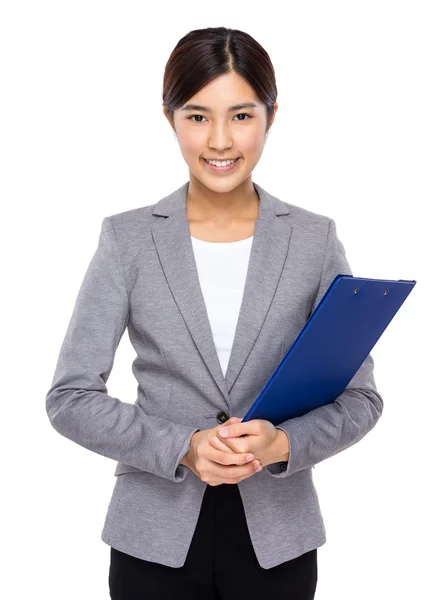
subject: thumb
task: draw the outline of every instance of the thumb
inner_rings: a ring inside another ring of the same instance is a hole
[[[227,425],[230,425],[241,421],[243,419],[235,416],[233,416],[226,421],[224,422],[220,425],[216,426],[217,431],[218,430]]]

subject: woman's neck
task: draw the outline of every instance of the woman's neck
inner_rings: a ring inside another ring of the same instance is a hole
[[[215,224],[221,227],[242,221],[253,220],[257,219],[259,208],[259,198],[249,177],[245,182],[229,192],[216,192],[197,182],[190,180],[187,196],[186,207],[188,221],[201,222],[211,225]]]

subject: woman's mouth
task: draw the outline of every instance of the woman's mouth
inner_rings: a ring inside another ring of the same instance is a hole
[[[234,170],[235,169],[237,164],[240,159],[240,157],[234,161],[234,162],[220,166],[209,163],[206,159],[202,159],[204,162],[206,166],[211,172],[218,173],[228,173]]]

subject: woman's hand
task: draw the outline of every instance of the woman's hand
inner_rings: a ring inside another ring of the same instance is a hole
[[[217,428],[217,435],[210,438],[209,442],[214,448],[223,450],[225,445],[229,450],[238,453],[252,453],[256,459],[260,461],[261,466],[265,466],[272,463],[276,460],[275,456],[277,435],[278,431],[272,423],[266,420],[256,419],[241,423],[242,418],[237,418],[237,421],[233,423],[228,422]],[[222,436],[221,433],[228,428],[228,436]]]
[[[217,430],[225,425],[232,425],[242,420],[232,416],[228,421],[221,425],[208,429],[195,432],[191,438],[190,447],[182,463],[189,467],[200,479],[212,487],[224,483],[235,484],[261,470],[259,463],[252,455],[246,460],[249,453],[234,452],[228,445],[218,440],[215,445],[210,444],[211,437],[217,438]]]

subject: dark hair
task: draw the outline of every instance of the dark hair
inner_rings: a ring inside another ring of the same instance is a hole
[[[179,108],[206,85],[221,75],[235,71],[252,86],[260,100],[266,107],[268,129],[277,95],[277,91],[274,68],[267,52],[253,37],[243,31],[222,27],[192,30],[181,38],[173,50],[165,66],[162,95],[163,105],[167,110],[169,117],[173,120],[174,110]]]

